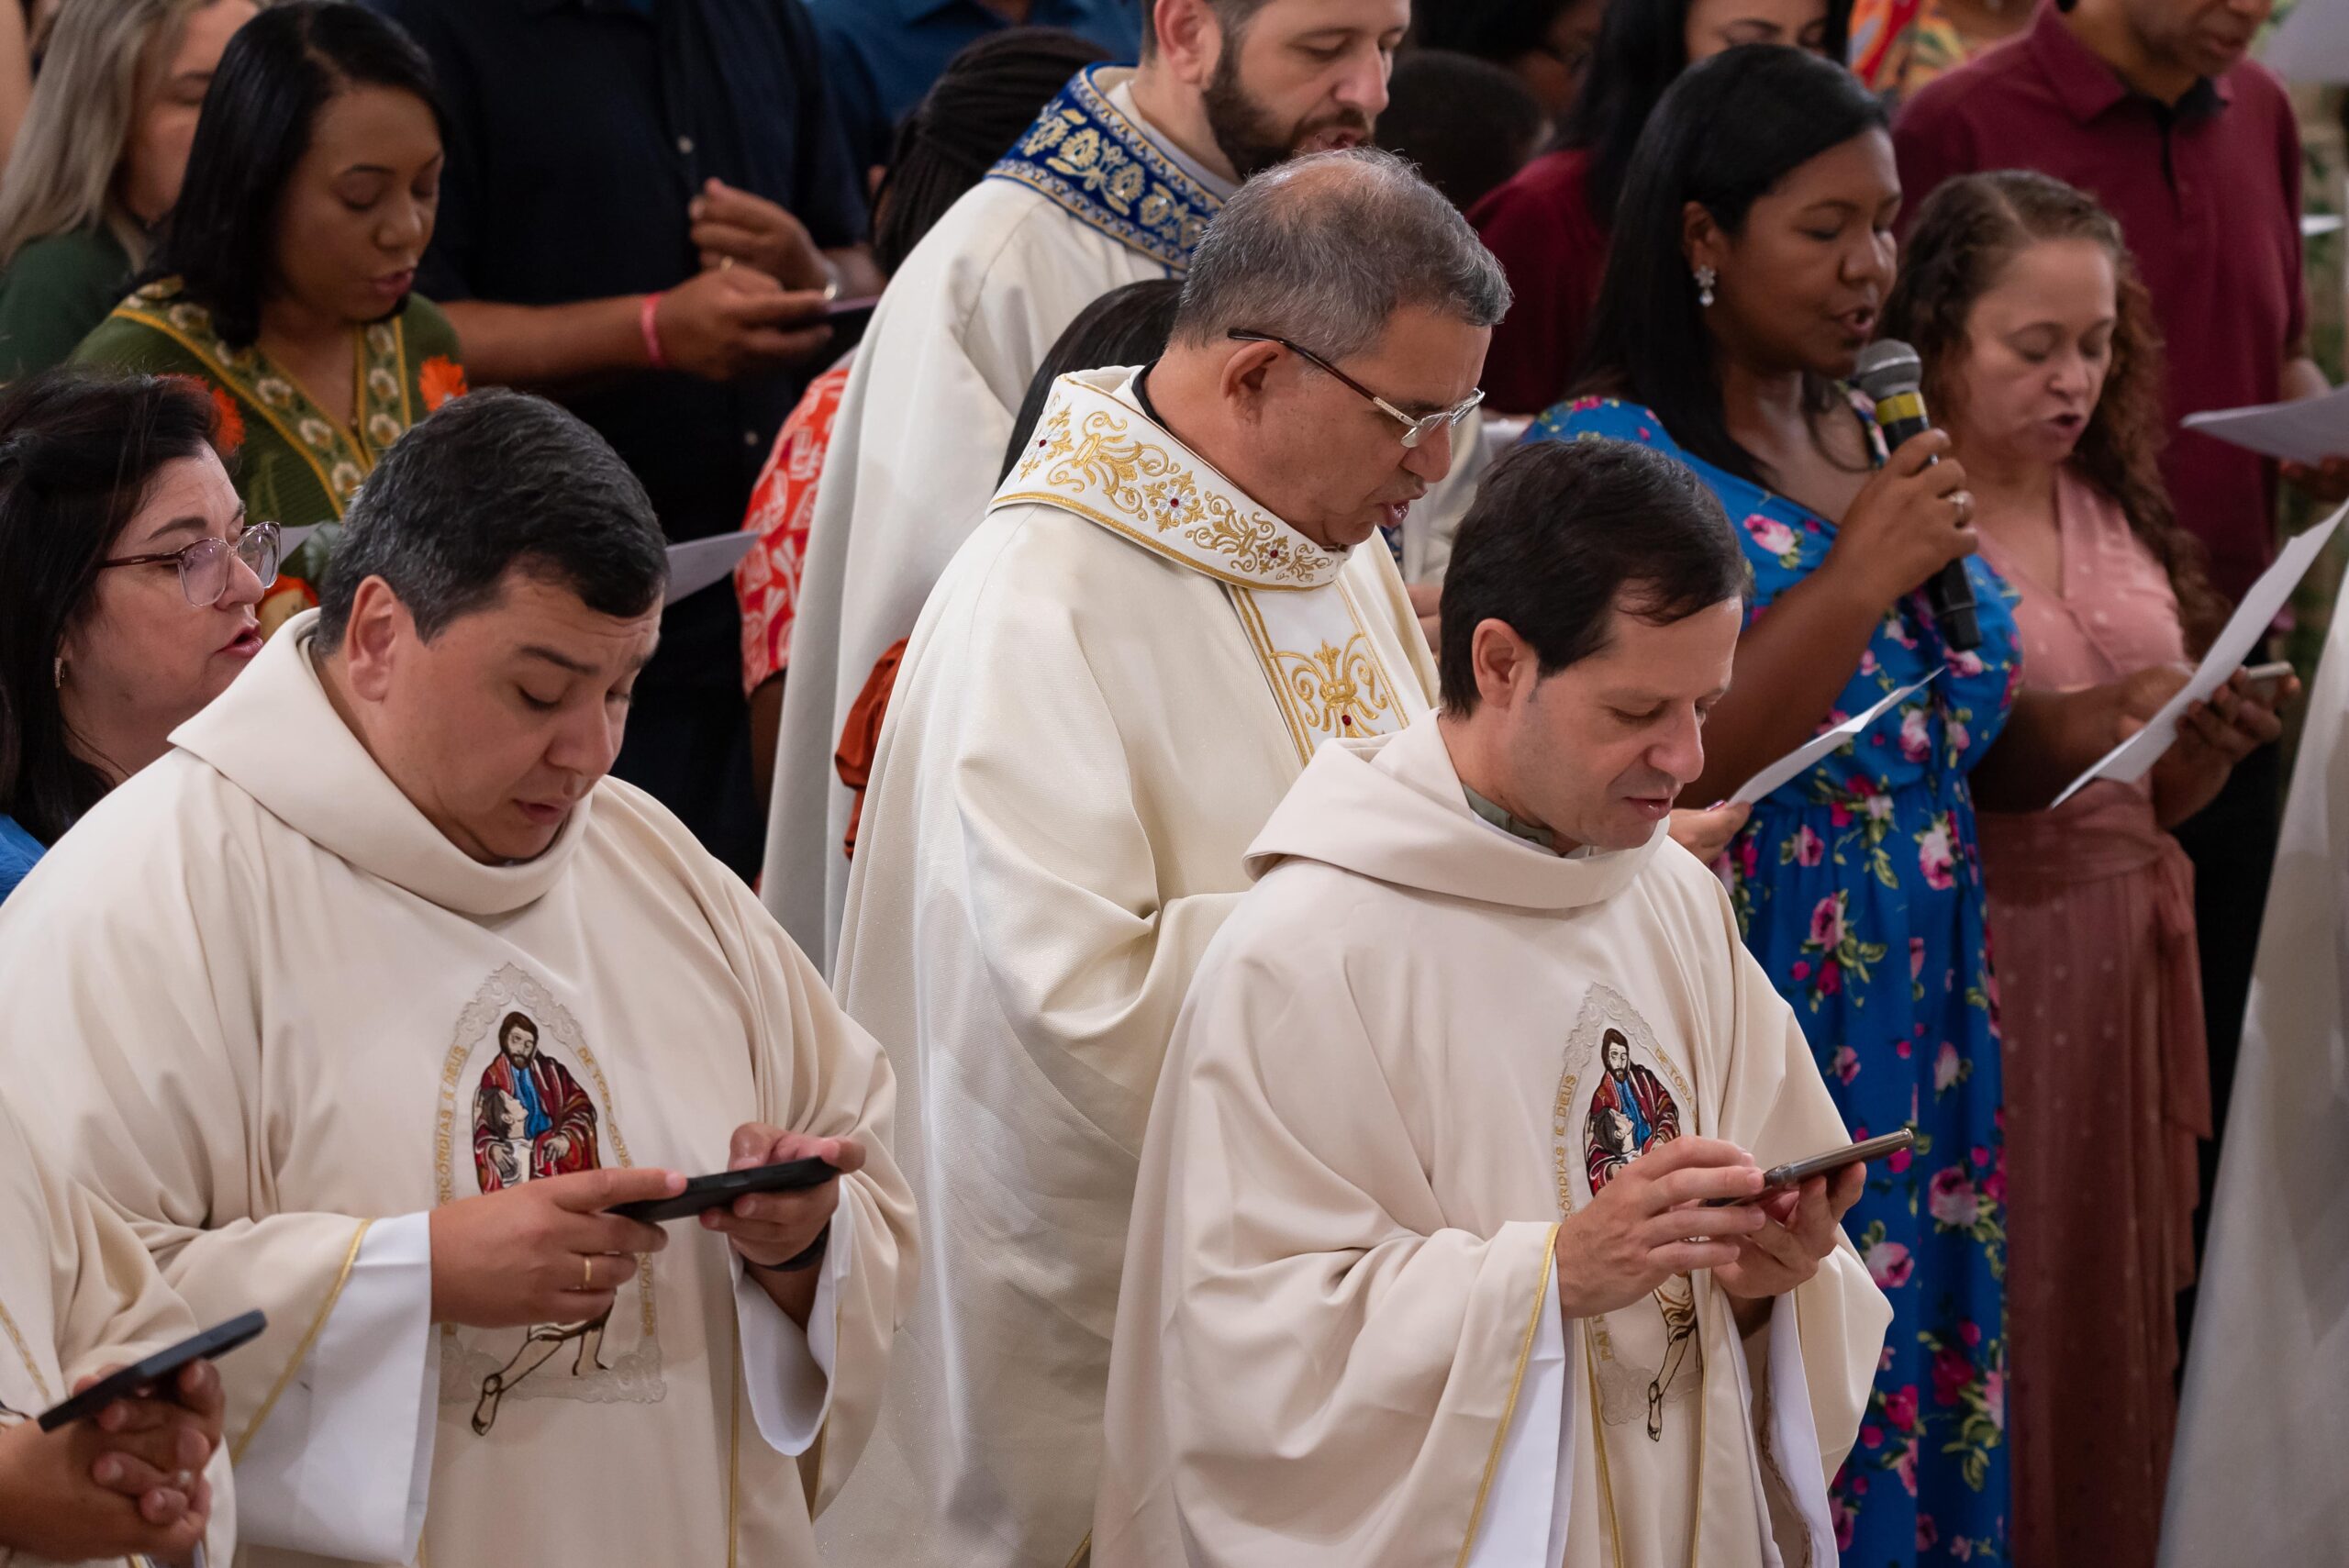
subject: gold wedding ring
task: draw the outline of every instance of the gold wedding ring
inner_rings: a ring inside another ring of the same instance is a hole
[[[592,1279],[593,1257],[582,1254],[583,1280],[580,1289],[584,1292],[593,1292]]]

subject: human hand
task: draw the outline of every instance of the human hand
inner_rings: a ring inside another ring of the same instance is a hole
[[[1739,1243],[1737,1260],[1713,1270],[1714,1281],[1732,1296],[1758,1300],[1783,1295],[1815,1277],[1820,1262],[1835,1248],[1839,1222],[1865,1192],[1865,1164],[1853,1164],[1832,1173],[1810,1178],[1798,1188],[1777,1193],[1752,1207],[1765,1218],[1765,1225]]]
[[[789,293],[764,272],[740,267],[702,272],[662,295],[655,310],[655,328],[665,360],[674,368],[706,379],[721,382],[790,367],[822,352],[832,340],[820,293]]]
[[[1431,650],[1441,652],[1441,632],[1440,611],[1442,584],[1438,583],[1407,583],[1405,586],[1412,608],[1423,635]]]
[[[190,1559],[208,1526],[213,1490],[202,1473],[220,1440],[224,1401],[217,1372],[206,1362],[182,1369],[171,1400],[147,1396],[116,1402],[94,1418],[44,1434],[32,1420],[0,1429],[0,1549],[69,1562],[143,1555],[157,1562],[177,1563]],[[77,1381],[77,1393],[113,1369]]]
[[[1943,430],[1927,430],[1903,443],[1861,490],[1839,523],[1836,539],[1823,566],[1850,582],[1869,605],[1887,606],[1916,589],[1951,562],[1974,553],[1979,544],[1971,522],[1973,504],[1963,466],[1947,455],[1951,439]]]
[[[1675,808],[1671,814],[1668,829],[1670,837],[1709,866],[1718,860],[1749,818],[1752,806],[1744,802],[1727,802],[1707,809]]]
[[[2154,764],[2153,784],[2162,825],[2168,828],[2182,823],[2208,806],[2223,788],[2234,766],[2251,752],[2280,738],[2283,728],[2277,710],[2299,696],[2301,684],[2291,674],[2265,691],[2254,686],[2239,670],[2205,702],[2190,705],[2180,717],[2176,741]],[[2132,717],[2123,719],[2123,735],[2142,729],[2143,719]]]
[[[705,1229],[725,1235],[735,1251],[748,1262],[770,1268],[802,1253],[818,1240],[837,1211],[840,1183],[837,1177],[818,1186],[793,1191],[742,1195],[724,1208],[706,1211],[699,1219]],[[845,1174],[863,1168],[866,1151],[854,1139],[817,1137],[751,1122],[736,1129],[731,1138],[728,1170],[740,1170],[807,1158],[821,1159]]]
[[[1749,1198],[1762,1188],[1762,1173],[1747,1151],[1722,1140],[1687,1137],[1672,1140],[1618,1170],[1587,1207],[1560,1225],[1555,1246],[1562,1313],[1569,1318],[1599,1315],[1636,1302],[1678,1273],[1734,1263],[1741,1255],[1740,1239],[1757,1233],[1767,1221],[1762,1208],[1752,1207],[1704,1207],[1709,1198]]]
[[[689,205],[690,239],[699,250],[702,267],[712,271],[735,263],[760,271],[787,288],[823,290],[831,280],[831,270],[807,229],[791,213],[774,202],[712,178]]]
[[[438,1207],[430,1213],[432,1320],[487,1328],[588,1321],[608,1310],[619,1287],[635,1275],[637,1256],[662,1250],[669,1239],[659,1227],[602,1212],[616,1205],[673,1196],[684,1191],[684,1176],[657,1168],[597,1169],[546,1178]]]
[[[2280,464],[2280,474],[2289,483],[2323,505],[2337,505],[2349,499],[2349,456],[2329,457],[2320,464],[2309,465],[2287,462]]]

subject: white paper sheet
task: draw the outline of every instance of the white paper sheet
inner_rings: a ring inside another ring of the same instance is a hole
[[[1825,731],[1753,776],[1730,797],[1732,803],[1757,803],[1862,733],[1881,716],[1935,680],[1945,667],[1937,668],[1921,681],[1892,692],[1866,710]]]
[[[2262,53],[2263,62],[2288,81],[2307,83],[2349,83],[2349,6],[2339,0],[2300,0],[2291,15],[2277,27]]]
[[[2176,739],[2180,717],[2189,705],[2206,699],[2234,673],[2269,628],[2301,578],[2349,512],[2346,506],[2325,521],[2288,541],[2272,565],[2251,588],[2188,684],[2136,734],[2121,742],[2065,788],[2051,806],[2061,806],[2087,784],[2101,777],[2125,783],[2141,779]]]
[[[2313,466],[2330,457],[2349,456],[2349,385],[2319,397],[2188,415],[2181,426],[2273,458]]]
[[[727,577],[760,538],[754,531],[740,530],[732,533],[712,536],[670,546],[667,550],[670,576],[665,603],[673,604]]]

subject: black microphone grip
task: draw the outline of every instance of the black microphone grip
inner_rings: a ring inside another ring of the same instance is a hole
[[[1977,607],[1970,577],[1963,558],[1949,562],[1927,582],[1926,590],[1942,641],[1950,651],[1971,651],[1981,643]],[[1888,450],[1895,450],[1910,439],[1933,428],[1924,414],[1920,401],[1918,415],[1896,418],[1880,425]]]

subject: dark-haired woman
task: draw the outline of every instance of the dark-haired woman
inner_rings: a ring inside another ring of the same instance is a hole
[[[1510,312],[1493,333],[1483,381],[1491,407],[1508,413],[1536,413],[1564,395],[1585,348],[1605,268],[1616,209],[1638,139],[1666,88],[1691,64],[1743,43],[1785,43],[1840,60],[1849,0],[1613,0],[1607,10],[1581,91],[1556,150],[1534,160],[1470,212],[1482,239],[1504,265],[1515,297]]]
[[[254,608],[277,571],[278,529],[248,517],[213,444],[213,406],[184,383],[143,377],[117,382],[56,370],[19,382],[0,398],[0,897],[6,897],[47,847],[110,790],[166,751],[171,733],[228,686],[262,646]]]
[[[1933,573],[1973,550],[1963,472],[1935,432],[1884,454],[1880,433],[1842,386],[1894,282],[1893,223],[1901,198],[1882,107],[1848,72],[1798,50],[1757,46],[1696,66],[1665,95],[1630,172],[1588,361],[1587,396],[1543,415],[1534,439],[1620,438],[1673,451],[1708,481],[1739,527],[1757,580],[1731,693],[1712,713],[1696,799],[1719,798],[1821,728],[1943,670],[1857,741],[1761,802],[1731,852],[1733,894],[1750,948],[1797,1011],[1854,1138],[1915,1128],[1919,1151],[1877,1166],[1844,1226],[1896,1312],[1868,1415],[1832,1492],[1840,1536],[1852,1563],[1950,1562],[2004,1552],[2007,1483],[1999,1060],[1968,777],[2005,727],[2018,653],[2002,584],[1973,562],[1983,641],[1967,653],[1945,648],[1919,591]]]
[[[2191,1281],[2199,1140],[2212,1136],[2190,862],[2166,829],[2210,804],[2239,759],[2281,733],[2272,705],[2293,688],[2270,695],[2228,686],[2190,710],[2176,742],[2143,783],[2098,782],[2054,810],[1980,816],[1982,854],[2001,985],[2009,1205],[2014,1508],[2013,1561],[2153,1568],[2176,1406],[2176,1293]],[[2165,393],[2152,307],[2115,221],[2081,191],[2035,172],[1963,176],[1940,187],[1915,217],[1884,329],[1918,348],[1928,397],[1967,473],[1984,555],[2018,592],[2024,693],[2081,689],[2176,665],[2201,651],[2225,611],[2201,572],[2201,547],[2175,517],[2159,473]]]
[[[145,284],[84,341],[74,358],[84,364],[199,378],[217,403],[223,448],[237,459],[239,489],[253,514],[295,528],[334,523],[378,457],[411,425],[465,387],[455,336],[439,309],[410,292],[416,267],[433,231],[443,146],[429,62],[395,26],[362,6],[300,0],[265,11],[232,38],[205,102],[179,202]],[[262,613],[266,631],[307,604],[336,530],[328,526],[304,544]]]

